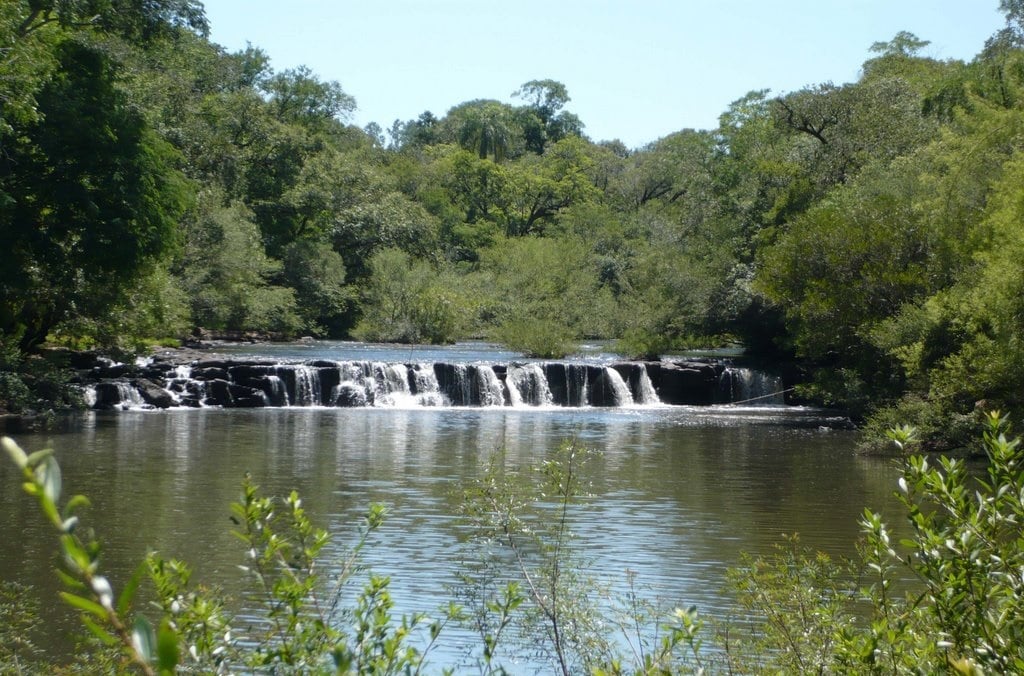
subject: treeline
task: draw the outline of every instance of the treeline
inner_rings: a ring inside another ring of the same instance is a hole
[[[779,96],[754,91],[733,102],[712,131],[682,130],[638,149],[587,139],[564,84],[549,79],[526,82],[508,103],[479,99],[383,128],[348,124],[357,103],[338,85],[302,68],[275,73],[258,47],[231,54],[209,40],[203,8],[197,0],[15,0],[0,7],[0,322],[4,359],[11,364],[45,344],[131,348],[147,340],[188,337],[195,329],[442,343],[471,336],[497,340],[534,355],[558,355],[583,338],[615,339],[630,356],[654,356],[684,346],[738,342],[757,354],[796,358],[809,375],[805,396],[862,413],[884,404],[928,433],[969,418],[976,403],[1018,411],[1024,383],[1024,224],[1024,162],[1024,7],[1015,0],[1001,0],[1008,21],[969,63],[923,57],[927,42],[906,31],[873,46],[856,83],[824,84]]]

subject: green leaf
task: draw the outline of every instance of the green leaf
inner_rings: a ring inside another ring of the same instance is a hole
[[[83,611],[94,615],[103,620],[107,619],[107,611],[99,604],[89,599],[67,592],[60,592],[61,598],[70,605]]]
[[[80,495],[73,495],[68,501],[63,510],[64,518],[69,518],[73,513],[76,510],[80,507],[89,507],[91,504],[87,497]]]
[[[35,467],[47,458],[51,457],[54,453],[53,449],[47,448],[33,453],[27,456],[26,463],[30,467]]]
[[[77,578],[58,568],[55,572],[64,584],[69,588],[73,590],[80,590],[84,591],[87,590],[86,585],[79,580]]]
[[[118,639],[94,620],[89,615],[83,615],[81,618],[82,622],[91,633],[109,647],[117,645]]]
[[[157,639],[157,666],[161,673],[173,673],[179,661],[178,635],[171,626],[169,620],[165,618],[161,624]]]
[[[136,568],[132,575],[127,582],[118,600],[116,611],[119,615],[123,616],[127,615],[130,608],[136,592],[142,580],[148,571],[147,562],[143,560]]]
[[[55,458],[52,455],[45,458],[41,464],[36,468],[36,475],[37,481],[42,487],[45,496],[55,505],[59,500],[62,488],[62,481],[60,468]],[[59,523],[61,519],[53,519]]]
[[[156,652],[156,639],[151,625],[144,617],[140,616],[134,620],[132,631],[132,643],[137,653],[148,663],[152,662]]]
[[[25,453],[12,438],[6,437],[0,438],[0,443],[11,459],[20,469],[24,469],[28,463],[28,458]]]

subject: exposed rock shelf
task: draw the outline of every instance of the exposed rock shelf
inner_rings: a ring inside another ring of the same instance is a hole
[[[755,400],[760,404],[783,404],[781,379],[721,362],[685,361],[636,362],[590,364],[574,362],[478,363],[392,363],[368,361],[337,361],[275,362],[264,360],[203,359],[184,364],[158,358],[141,365],[102,363],[80,373],[93,409],[126,408],[312,406],[341,407],[391,406],[444,406],[467,407],[496,406],[573,406],[615,407],[653,405],[710,405]]]

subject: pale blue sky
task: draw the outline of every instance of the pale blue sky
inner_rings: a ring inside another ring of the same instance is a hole
[[[440,117],[455,104],[480,97],[516,103],[509,95],[527,80],[551,78],[565,83],[572,98],[567,108],[581,117],[592,140],[619,139],[634,148],[683,128],[711,129],[728,105],[752,89],[768,88],[777,94],[828,81],[838,84],[855,80],[873,42],[888,40],[903,29],[931,42],[923,54],[937,58],[970,60],[1004,21],[995,0],[292,0],[204,0],[214,41],[233,51],[250,42],[269,53],[275,71],[307,64],[322,80],[337,80],[359,105],[353,121],[361,126],[373,120],[388,129],[394,119],[411,119],[428,109]]]

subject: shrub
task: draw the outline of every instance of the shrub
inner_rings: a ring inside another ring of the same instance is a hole
[[[899,496],[913,531],[912,537],[895,544],[881,516],[866,509],[860,523],[864,537],[856,573],[867,584],[859,589],[842,581],[852,579],[844,565],[831,564],[826,558],[793,548],[771,557],[760,557],[729,573],[742,602],[761,616],[752,633],[753,643],[733,651],[732,658],[752,653],[761,656],[757,666],[769,672],[916,673],[1022,673],[1024,665],[1024,459],[1019,439],[1006,438],[1007,420],[998,414],[988,414],[982,445],[989,462],[985,478],[972,478],[963,460],[940,457],[936,462],[916,453],[904,456]],[[891,437],[901,451],[912,452],[917,443],[912,427],[891,430]],[[909,591],[898,595],[896,588],[909,577],[916,582]]]

